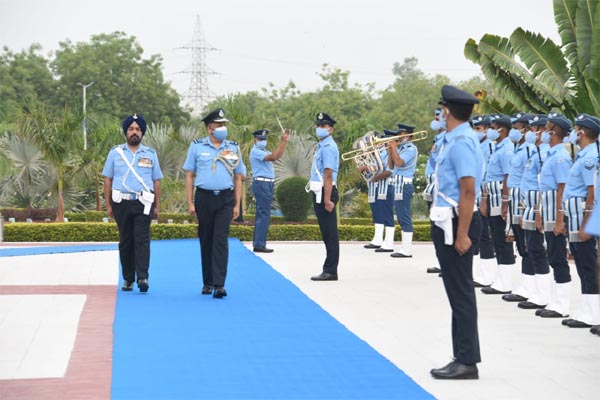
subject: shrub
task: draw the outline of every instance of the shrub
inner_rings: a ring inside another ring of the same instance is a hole
[[[9,242],[113,242],[118,241],[118,230],[115,223],[75,222],[67,223],[51,223],[47,224],[31,223],[16,223],[6,224],[4,228],[4,241]],[[271,225],[268,234],[268,241],[321,241],[321,236],[318,225],[306,224]],[[188,238],[197,238],[197,224],[173,224],[151,224],[151,235],[153,240]],[[341,241],[367,241],[371,239],[373,234],[373,225],[366,226],[356,225],[339,225],[339,237]],[[233,224],[230,230],[230,237],[236,237],[243,241],[251,241],[253,234],[253,226]],[[414,224],[414,241],[430,241],[429,230],[430,224]],[[396,240],[400,239],[401,233],[398,229],[395,236]]]
[[[276,196],[285,220],[299,222],[306,220],[311,203],[311,199],[310,194],[305,192],[305,187],[308,181],[305,177],[291,177],[282,181],[278,186],[276,192]]]

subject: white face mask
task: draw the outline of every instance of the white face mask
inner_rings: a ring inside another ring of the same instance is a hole
[[[436,131],[438,131],[443,128],[443,125],[441,121],[435,119],[431,121],[430,126],[431,130]]]
[[[446,129],[446,122],[447,116],[448,114],[447,109],[443,109],[439,117],[442,124],[442,128],[445,129]]]

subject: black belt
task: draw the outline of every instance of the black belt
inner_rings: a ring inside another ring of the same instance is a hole
[[[231,192],[234,190],[230,188],[217,190],[209,190],[198,187],[196,187],[197,191],[199,191],[205,193],[209,193],[215,196],[217,196],[223,193],[226,193]]]

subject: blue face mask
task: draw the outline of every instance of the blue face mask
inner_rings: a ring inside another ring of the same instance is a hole
[[[431,130],[436,131],[437,131],[443,128],[443,124],[438,120],[432,120],[430,124],[430,126]]]
[[[328,136],[329,134],[329,130],[326,128],[317,127],[316,130],[316,136],[320,139],[322,139]]]
[[[262,140],[255,143],[255,145],[260,149],[265,149],[267,145],[267,140]]]
[[[528,131],[525,135],[525,140],[526,142],[531,144],[535,144],[537,140],[537,136],[535,132],[531,131]]]
[[[509,132],[508,138],[514,143],[518,143],[521,139],[523,135],[521,131],[518,130],[513,128]]]
[[[499,137],[500,135],[498,131],[490,128],[487,132],[487,137],[492,141],[496,141]]]
[[[217,127],[219,128],[215,128],[213,132],[213,135],[217,140],[222,141],[226,139],[227,135],[227,127]]]
[[[444,112],[442,111],[439,116],[440,122],[442,125],[441,129],[446,129],[446,122],[447,116],[444,116]]]
[[[478,139],[481,142],[483,140],[486,135],[487,134],[483,131],[481,132],[476,132]]]
[[[577,138],[578,140],[577,133],[575,130],[572,130],[569,132],[568,141],[569,142],[573,144],[577,144]]]
[[[547,131],[543,131],[541,137],[541,142],[547,144],[551,143],[550,142],[551,136],[549,132]]]

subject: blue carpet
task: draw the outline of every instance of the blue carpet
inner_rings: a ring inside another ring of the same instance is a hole
[[[418,399],[434,398],[385,358],[347,329],[272,268],[235,239],[230,239],[230,256],[227,288],[229,296],[222,300],[199,294],[202,286],[199,245],[197,240],[153,241],[151,246],[150,291],[145,295],[138,292],[118,292],[115,312],[112,387],[112,399]]]
[[[118,244],[86,244],[84,245],[64,245],[56,246],[22,247],[0,249],[0,257],[6,257],[30,255],[65,253],[114,250],[118,250]]]

